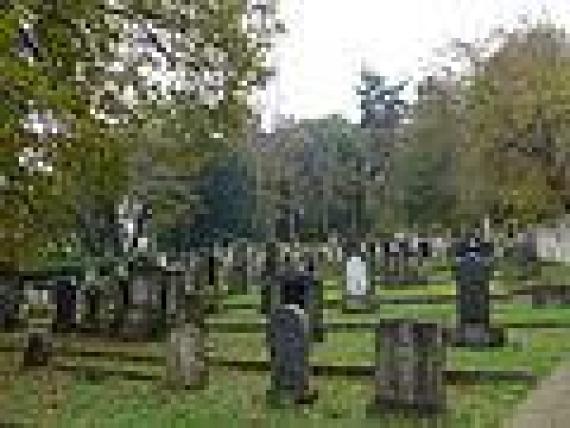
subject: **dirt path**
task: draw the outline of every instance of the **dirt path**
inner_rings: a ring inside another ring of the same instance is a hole
[[[512,418],[504,424],[504,428],[565,428],[570,427],[570,362],[566,362],[556,369],[552,375],[539,384],[535,390],[530,392],[526,400],[515,410]]]

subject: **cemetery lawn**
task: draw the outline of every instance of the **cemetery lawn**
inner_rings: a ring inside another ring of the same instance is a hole
[[[66,374],[45,372],[0,378],[0,401],[3,423],[26,423],[31,425],[55,427],[92,426],[119,427],[189,426],[196,427],[227,426],[243,427],[268,426],[284,427],[295,426],[327,427],[332,426],[372,426],[415,427],[422,426],[417,420],[398,417],[367,417],[367,407],[373,396],[373,380],[351,380],[339,378],[315,378],[315,385],[319,391],[319,399],[304,411],[269,409],[265,403],[265,391],[268,386],[269,378],[267,374],[243,373],[227,369],[213,369],[206,390],[196,392],[173,392],[163,389],[160,382],[127,381],[116,378],[110,378],[97,382]],[[454,404],[441,419],[445,426],[462,427],[499,427],[501,420],[509,415],[514,405],[526,395],[527,385],[514,383],[471,386],[448,387],[448,402]]]
[[[383,304],[367,313],[343,313],[340,309],[330,308],[324,308],[324,323],[375,323],[381,318],[413,318],[428,321],[436,321],[451,325],[455,324],[456,316],[456,303],[422,304]],[[545,323],[563,326],[568,326],[570,322],[570,307],[556,307],[534,308],[530,304],[515,302],[503,302],[493,301],[491,305],[491,323],[497,323],[520,324]],[[211,317],[209,321],[212,327],[219,323],[244,324],[260,324],[264,322],[264,316],[260,314],[259,307],[255,306],[250,308],[240,309],[233,309]]]
[[[509,343],[504,347],[479,350],[464,348],[447,348],[447,370],[485,370],[508,371],[512,370],[529,371],[540,376],[547,375],[561,360],[570,360],[570,329],[565,328],[555,329],[507,329]],[[363,330],[356,334],[350,331],[328,333],[324,343],[314,343],[310,360],[314,365],[365,366],[375,365],[374,331]],[[267,361],[269,357],[265,348],[265,336],[261,333],[212,333],[210,335],[213,356],[220,359],[234,361]]]
[[[161,381],[131,381],[116,377],[108,377],[95,381],[67,373],[42,371],[34,373],[16,374],[14,368],[17,361],[13,353],[0,352],[0,404],[2,423],[27,422],[33,425],[61,427],[87,425],[118,427],[145,426],[252,426],[326,426],[350,426],[356,422],[361,426],[418,427],[418,422],[410,419],[366,416],[366,409],[374,394],[372,378],[326,377],[313,378],[320,392],[319,398],[306,414],[266,408],[265,393],[269,380],[269,373],[245,372],[213,366],[208,387],[200,392],[171,392],[163,388]],[[530,370],[540,376],[546,376],[562,359],[570,359],[570,329],[519,329],[508,330],[509,344],[502,348],[482,350],[447,348],[448,369],[463,370]],[[449,410],[443,418],[448,427],[500,427],[500,421],[510,415],[515,405],[523,399],[531,386],[523,381],[484,382],[476,385],[447,385]],[[310,363],[329,365],[374,365],[374,335],[372,331],[363,330],[358,332],[344,331],[329,333],[324,343],[314,345]],[[246,360],[267,361],[264,335],[260,333],[232,333],[210,332],[208,355],[213,358],[233,361]],[[131,354],[161,356],[164,350],[160,344],[119,344],[73,340],[73,346],[84,349],[96,346],[114,352],[113,346]],[[108,364],[120,364],[119,359]]]

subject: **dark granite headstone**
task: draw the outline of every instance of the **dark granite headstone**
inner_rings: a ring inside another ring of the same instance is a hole
[[[303,271],[291,269],[283,272],[277,276],[274,287],[271,306],[276,307],[279,305],[295,305],[302,309],[307,315],[310,328],[311,341],[322,341],[324,336],[323,317],[322,311],[323,307],[323,294],[322,285],[317,278],[313,270],[309,269]]]
[[[501,331],[490,327],[490,300],[489,283],[492,270],[491,266],[492,250],[490,244],[483,242],[476,238],[470,238],[458,246],[456,256],[457,310],[458,325],[456,331],[456,346],[490,346],[503,344],[504,338]]]
[[[55,327],[56,331],[61,332],[69,331],[75,327],[76,323],[76,311],[77,307],[76,288],[75,278],[71,277],[65,277],[56,279],[56,322]]]
[[[275,308],[270,317],[268,336],[268,342],[271,358],[271,387],[267,395],[272,404],[281,404],[287,402],[291,404],[299,404],[310,401],[315,398],[310,388],[309,345],[309,323],[307,315],[297,305],[283,305]]]
[[[420,323],[414,320],[383,320],[378,326],[376,332],[376,369],[375,380],[376,390],[374,408],[383,413],[401,412],[405,413],[410,412],[417,414],[432,414],[440,412],[445,409],[445,391],[443,383],[443,372],[445,361],[445,348],[443,342],[443,333],[441,327],[434,323]]]

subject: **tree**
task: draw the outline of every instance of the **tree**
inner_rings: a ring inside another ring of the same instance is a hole
[[[0,130],[3,204],[0,213],[0,234],[6,244],[0,254],[2,264],[14,270],[30,263],[54,241],[73,232],[82,214],[99,205],[103,216],[114,212],[117,203],[128,188],[146,196],[157,176],[198,170],[215,151],[223,151],[233,142],[242,138],[242,131],[252,114],[247,102],[248,94],[269,76],[266,59],[272,36],[278,28],[271,2],[213,1],[90,1],[27,0],[3,2],[5,12],[0,19],[0,82],[5,102],[0,109],[3,126]],[[168,186],[155,186],[155,200],[168,200]],[[151,161],[143,175],[140,159]],[[39,124],[51,131],[31,132],[39,128]],[[174,209],[173,204],[163,204],[167,211]]]
[[[489,214],[497,226],[513,222],[523,228],[560,216],[569,206],[569,176],[567,170],[569,156],[567,116],[570,104],[569,88],[570,62],[568,58],[569,46],[564,32],[550,25],[542,24],[506,36],[502,45],[465,80],[464,90],[465,110],[465,136],[460,145],[460,178],[462,218]]]
[[[393,173],[391,183],[394,194],[392,201],[404,227],[423,232],[440,231],[455,226],[457,207],[457,145],[461,135],[461,128],[459,122],[461,115],[457,102],[458,91],[453,83],[430,76],[417,87],[417,99],[411,110],[411,121],[404,129],[403,143],[395,150],[392,162]]]

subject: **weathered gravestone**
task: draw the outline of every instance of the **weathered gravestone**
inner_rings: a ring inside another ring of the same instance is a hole
[[[532,306],[538,308],[554,306],[563,306],[570,305],[570,286],[562,285],[538,285],[540,286],[535,286],[530,289]]]
[[[165,285],[168,274],[165,268],[157,264],[156,260],[140,257],[133,265],[127,281],[123,282],[124,302],[124,315],[121,327],[122,337],[129,340],[145,340],[156,337],[163,331],[166,320],[166,304]]]
[[[55,309],[52,302],[53,298],[47,289],[37,289],[32,287],[25,289],[26,302],[23,306],[23,316],[26,327],[23,361],[24,367],[33,367],[44,366],[48,364],[53,350],[53,342],[52,329]]]
[[[199,323],[191,322],[187,322],[180,326],[173,328],[170,333],[167,350],[167,375],[168,383],[173,387],[190,389],[203,387],[207,379],[207,375],[204,345],[205,341],[205,336],[204,327]]]
[[[284,269],[276,275],[270,287],[269,297],[265,303],[270,308],[265,310],[271,313],[271,308],[275,308],[281,305],[296,305],[306,313],[308,318],[310,333],[310,340],[320,342],[324,340],[323,309],[323,291],[322,284],[314,271],[312,263],[308,262],[302,269],[291,265],[288,269]]]
[[[172,277],[173,285],[176,290],[176,301],[171,303],[174,310],[172,321],[172,327],[169,334],[167,349],[167,381],[170,386],[175,388],[198,389],[205,386],[208,376],[205,348],[206,331],[205,326],[205,296],[201,287],[205,284],[200,282],[200,275],[197,266],[199,259],[193,259],[185,269],[179,267]]]
[[[270,316],[268,342],[271,358],[271,386],[268,392],[268,401],[273,405],[292,404],[308,404],[316,398],[316,391],[310,389],[309,344],[309,325],[308,318],[304,311],[295,305],[283,305],[274,309]]]
[[[6,330],[10,330],[16,327],[18,323],[18,314],[19,304],[18,299],[20,290],[19,290],[17,278],[15,274],[2,273],[0,276],[0,331]]]
[[[381,321],[376,330],[376,352],[375,397],[372,408],[375,412],[389,413],[398,412],[425,415],[435,414],[444,410],[446,400],[443,379],[443,372],[445,361],[445,348],[443,342],[443,333],[441,327],[434,323],[421,323],[414,320],[400,320],[394,319]]]
[[[232,268],[232,273],[229,286],[230,291],[234,294],[246,294],[248,290],[248,250],[246,245],[239,245],[233,253]]]
[[[457,296],[457,313],[458,325],[455,332],[455,346],[501,346],[504,342],[504,332],[499,329],[490,327],[490,298],[489,283],[492,270],[490,265],[492,256],[492,250],[490,245],[475,238],[471,238],[465,242],[460,244],[457,250],[456,282],[458,287]]]

